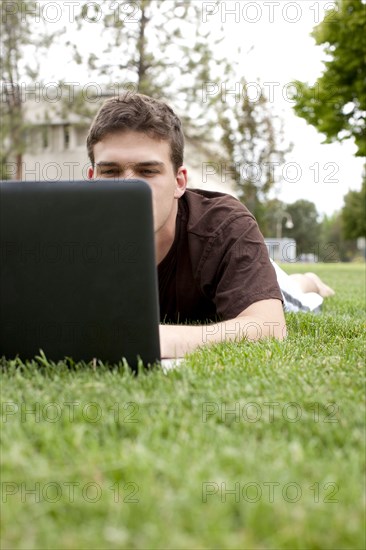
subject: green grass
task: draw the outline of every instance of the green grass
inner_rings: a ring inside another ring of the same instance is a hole
[[[134,376],[121,366],[112,368],[104,366],[49,364],[42,358],[28,364],[10,362],[2,365],[2,549],[150,548],[359,549],[366,547],[364,531],[365,381],[364,372],[365,284],[364,265],[311,265],[338,293],[325,302],[322,315],[287,315],[289,336],[285,342],[235,343],[207,347],[188,357],[181,367],[164,375],[159,368]],[[310,270],[308,265],[285,266],[288,271]]]

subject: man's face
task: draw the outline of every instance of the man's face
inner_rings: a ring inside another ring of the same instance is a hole
[[[176,175],[170,158],[170,145],[167,141],[154,139],[141,132],[127,131],[107,135],[103,140],[97,143],[94,147],[95,167],[89,169],[88,178],[101,179],[109,178],[116,179],[131,179],[136,178],[143,179],[151,186],[153,203],[154,229],[156,235],[175,224],[176,209],[177,205],[176,199],[180,198],[184,193],[187,182],[187,173],[184,167],[179,168]]]

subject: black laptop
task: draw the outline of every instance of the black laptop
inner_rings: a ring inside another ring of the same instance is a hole
[[[158,291],[155,258],[151,189],[143,180],[93,180],[85,181],[30,182],[0,181],[0,357],[30,359],[43,351],[47,358],[55,361],[70,357],[75,361],[99,359],[104,362],[115,363],[125,359],[135,369],[140,359],[146,367],[160,360]]]

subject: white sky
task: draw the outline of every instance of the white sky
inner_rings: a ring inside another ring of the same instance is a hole
[[[193,0],[201,4],[203,24],[215,34],[215,29],[222,23],[226,37],[221,51],[226,51],[228,58],[237,56],[237,47],[241,48],[239,78],[244,75],[248,82],[261,83],[268,97],[271,88],[273,95],[272,100],[275,111],[283,116],[286,139],[294,143],[294,148],[287,158],[287,164],[279,169],[284,176],[278,197],[287,203],[303,198],[314,202],[320,214],[331,214],[342,207],[344,195],[351,189],[360,189],[363,160],[354,156],[356,148],[351,142],[322,144],[323,138],[316,130],[294,114],[291,102],[287,94],[287,86],[294,80],[309,81],[312,85],[322,70],[323,48],[316,46],[310,34],[315,24],[322,20],[325,8],[332,8],[335,4],[326,0],[299,0],[295,1],[275,0],[238,1],[230,0],[223,1],[216,13],[212,13],[214,2]],[[73,82],[84,82],[81,67],[72,65],[61,51],[56,63],[54,58],[42,66],[42,72],[50,81],[63,78]],[[100,37],[92,22],[82,33],[72,36],[72,40],[93,47],[97,55]],[[61,22],[65,22],[65,16],[73,14],[71,4],[82,5],[82,0],[57,0],[63,9]],[[50,22],[57,18],[56,2],[44,0],[43,4],[49,6],[46,13]],[[122,14],[133,13],[134,3],[116,0],[115,4],[121,6]],[[234,88],[235,83],[227,82],[227,89]],[[254,84],[249,93],[255,93]],[[90,15],[93,7],[90,0]]]

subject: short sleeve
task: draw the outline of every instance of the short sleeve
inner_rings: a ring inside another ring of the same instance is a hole
[[[282,295],[279,288],[274,268],[271,264],[266,246],[262,235],[254,218],[243,213],[235,218],[218,232],[212,244],[211,261],[208,256],[206,261],[211,263],[214,256],[218,262],[214,268],[216,272],[215,290],[213,298],[218,316],[224,320],[237,317],[242,311],[257,301],[268,299],[278,299],[282,301]],[[213,266],[207,270],[210,272]]]

